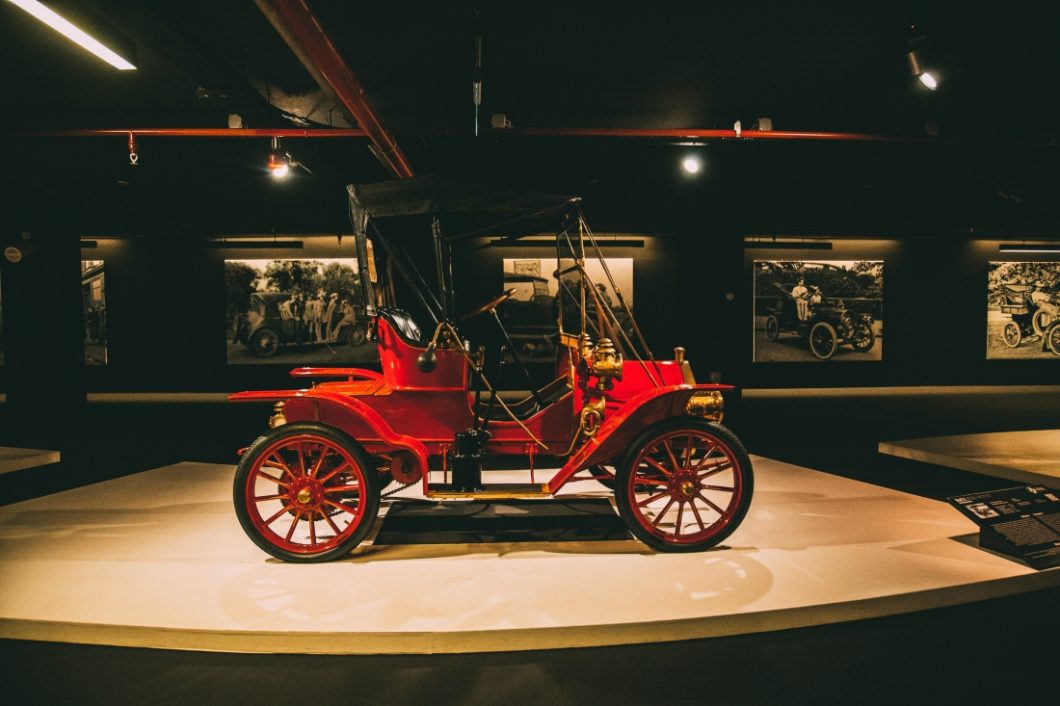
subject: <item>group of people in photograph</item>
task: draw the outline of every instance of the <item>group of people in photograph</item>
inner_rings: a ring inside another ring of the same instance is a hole
[[[815,285],[806,286],[804,277],[800,277],[790,293],[791,298],[795,302],[797,317],[800,321],[806,321],[812,316],[812,307],[823,302],[824,298],[822,293],[819,287]]]
[[[337,342],[340,331],[356,323],[355,309],[348,298],[341,298],[338,292],[326,293],[322,288],[315,295],[307,296],[300,291],[296,291],[278,306],[281,319],[296,322],[300,340],[309,343]]]

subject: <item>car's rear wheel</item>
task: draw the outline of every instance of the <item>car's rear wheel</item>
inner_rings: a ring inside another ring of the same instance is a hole
[[[748,512],[753,492],[753,474],[750,460],[741,443],[728,429],[718,424],[699,419],[679,418],[664,421],[651,427],[631,445],[617,472],[615,495],[619,512],[631,532],[641,541],[659,551],[676,552],[702,551],[718,544],[736,530]]]
[[[1011,348],[1015,348],[1019,346],[1022,339],[1022,334],[1018,324],[1012,321],[1005,323],[1002,334],[1002,338],[1005,345]]]
[[[352,347],[358,347],[364,345],[368,339],[367,328],[364,324],[355,324],[350,329],[347,338],[348,344]]]
[[[278,333],[272,329],[261,329],[254,333],[249,342],[249,348],[256,356],[265,358],[273,356],[279,351],[280,345],[280,338]]]
[[[809,345],[812,353],[818,358],[824,360],[830,359],[835,352],[837,345],[837,333],[835,327],[827,322],[819,321],[812,326],[809,333]]]
[[[237,516],[245,532],[258,547],[274,557],[291,562],[322,562],[344,557],[367,536],[376,518],[380,501],[379,474],[357,442],[341,431],[319,423],[297,422],[278,427],[259,438],[244,454],[237,468],[233,489],[233,498]]]
[[[765,333],[768,340],[775,342],[779,336],[779,321],[775,315],[770,315],[767,319],[765,325]]]

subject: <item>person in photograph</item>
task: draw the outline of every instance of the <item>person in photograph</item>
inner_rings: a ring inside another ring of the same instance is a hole
[[[1047,317],[1043,322],[1043,328],[1056,319],[1058,311],[1057,305],[1053,303],[1051,294],[1047,291],[1047,286],[1044,281],[1038,280],[1034,285],[1035,288],[1030,297],[1031,302],[1037,307],[1038,311],[1044,312]],[[1048,351],[1048,337],[1043,335],[1041,351]]]
[[[336,323],[335,319],[338,308],[338,292],[333,292],[328,296],[328,300],[324,310],[324,317],[323,319],[326,329],[324,333],[325,340],[329,341],[334,340],[335,335]]]
[[[790,295],[796,306],[797,318],[801,321],[805,321],[809,316],[809,290],[805,285],[805,281],[801,276],[791,291]]]
[[[320,318],[322,314],[322,310],[321,301],[323,297],[323,291],[318,291],[317,297],[311,297],[307,300],[305,308],[305,321],[307,329],[307,337],[312,342],[318,342],[321,340],[320,333]]]

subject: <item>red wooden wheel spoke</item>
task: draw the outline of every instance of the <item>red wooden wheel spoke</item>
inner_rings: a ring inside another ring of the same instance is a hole
[[[653,459],[649,456],[645,456],[644,461],[666,475],[667,476],[673,476],[672,472]]]
[[[678,512],[675,525],[675,531],[674,533],[675,537],[680,536],[682,524],[681,524],[683,513],[684,503],[679,501],[678,506]]]
[[[347,485],[341,486],[328,487],[324,489],[324,493],[329,494],[338,492],[359,493],[361,489],[360,485]]]
[[[668,481],[663,479],[643,477],[638,477],[635,482],[637,486],[648,485],[660,486],[664,486],[668,485]]]
[[[296,513],[292,520],[289,528],[285,537],[285,541],[290,542],[293,535],[296,527],[301,517],[301,512],[296,510]]]
[[[703,521],[695,504],[695,502],[691,502],[690,505],[692,511],[702,531],[703,530],[707,530],[707,525]]]
[[[663,444],[671,464],[671,468],[675,470],[681,468],[677,461],[675,456],[669,439],[664,439]]]
[[[658,514],[653,522],[651,523],[653,527],[657,528],[659,523],[663,517],[669,509],[674,503],[675,499],[671,497],[667,504],[664,507]]]
[[[279,499],[285,497],[286,497],[287,493],[279,493],[271,495],[263,496],[255,496],[254,499],[255,501],[260,502]]]
[[[264,478],[269,481],[285,489],[289,489],[289,484],[282,482],[279,478],[271,476],[260,469],[255,470],[255,475]]]
[[[687,446],[685,450],[684,459],[681,468],[689,468],[694,451],[694,437],[690,434],[686,436]]]
[[[348,468],[351,468],[351,466],[348,462],[344,462],[323,477],[317,479],[321,483],[325,483],[336,475]]]
[[[299,475],[302,476],[306,476],[305,455],[304,441],[298,441],[295,447],[295,452],[296,452]]]
[[[700,487],[701,489],[718,491],[727,492],[734,492],[735,488],[733,487],[722,486],[708,485],[701,485]]]
[[[725,516],[725,511],[701,493],[697,493],[697,497],[714,510],[720,515]]]
[[[732,466],[732,461],[726,458],[723,462],[712,468],[702,473],[698,474],[698,479],[701,480],[715,474],[728,469]]]
[[[282,508],[268,519],[264,521],[264,525],[267,526],[271,525],[272,523],[287,512],[290,506],[284,504]]]
[[[265,460],[270,461],[274,461],[280,469],[281,469],[287,474],[295,478],[295,475],[287,465],[276,453],[273,453]]]
[[[335,523],[327,512],[321,511],[324,518],[338,537],[342,532],[340,529]]]
[[[309,474],[310,477],[315,477],[319,472],[323,464],[325,458],[332,450],[331,446],[322,445],[320,454],[315,465],[310,469]]]
[[[666,490],[637,503],[637,507],[642,507],[654,501],[662,498],[668,495],[670,491]]]
[[[312,509],[308,514],[308,518],[310,537],[310,545],[316,545],[317,543],[315,527],[315,519],[316,511]]]
[[[324,504],[354,515],[356,515],[358,510],[356,507],[352,508],[348,506],[344,505],[325,499]]]
[[[715,442],[711,441],[707,448],[705,453],[702,459],[700,460],[695,469],[698,472],[703,466],[711,456],[712,453],[717,449],[717,445]]]

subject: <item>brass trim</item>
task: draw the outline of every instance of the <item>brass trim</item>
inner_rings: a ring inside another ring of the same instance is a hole
[[[269,417],[268,426],[270,429],[274,429],[287,423],[287,421],[284,412],[285,401],[279,401],[274,404],[273,411],[273,415]]]
[[[686,405],[686,414],[693,416],[702,417],[713,422],[722,422],[724,415],[724,400],[722,394],[718,391],[695,392],[689,399]]]

